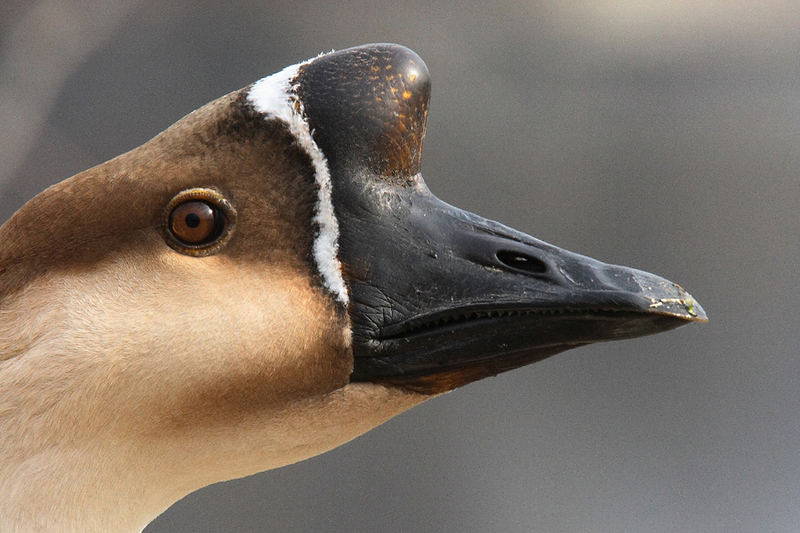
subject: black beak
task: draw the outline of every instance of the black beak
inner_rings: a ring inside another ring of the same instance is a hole
[[[427,393],[441,392],[585,344],[647,335],[707,319],[702,307],[679,285],[640,270],[606,264],[556,247],[502,225],[448,205],[431,194],[418,174],[430,84],[425,64],[410,50],[394,45],[370,45],[323,56],[305,66],[298,75],[298,92],[316,139],[331,167],[334,203],[341,231],[339,249],[351,300],[349,310],[353,330],[354,368],[351,380],[388,383]]]
[[[680,286],[652,274],[622,266],[610,265],[552,246],[527,235],[443,203],[421,185],[406,194],[394,193],[396,204],[407,208],[387,210],[374,218],[365,216],[348,224],[348,238],[342,244],[351,291],[355,358],[352,380],[390,383],[429,393],[452,389],[463,384],[537,361],[564,350],[590,343],[636,337],[661,332],[692,322],[708,320],[702,307]]]

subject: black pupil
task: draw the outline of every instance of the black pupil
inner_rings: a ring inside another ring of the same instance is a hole
[[[197,228],[200,223],[200,217],[195,213],[190,213],[186,215],[185,220],[186,225],[191,228]]]

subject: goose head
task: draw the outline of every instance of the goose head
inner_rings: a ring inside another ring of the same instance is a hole
[[[588,259],[442,202],[426,186],[419,171],[430,90],[429,73],[420,57],[402,46],[378,44],[329,53],[291,67],[203,106],[138,148],[51,187],[31,200],[0,228],[0,524],[29,529],[136,531],[181,496],[202,486],[295,462],[338,446],[436,394],[589,343],[647,335],[706,319],[701,307],[682,287],[650,273]]]

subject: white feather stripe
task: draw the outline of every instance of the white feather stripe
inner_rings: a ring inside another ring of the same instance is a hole
[[[304,149],[311,159],[318,188],[318,198],[315,208],[314,221],[319,228],[313,244],[313,255],[324,284],[345,307],[349,300],[338,255],[338,239],[339,233],[338,222],[333,208],[331,179],[327,159],[313,139],[309,126],[304,116],[303,105],[293,90],[293,84],[300,67],[312,60],[287,67],[281,71],[258,81],[253,85],[248,94],[248,100],[257,112],[263,113],[267,117],[279,119],[286,123],[300,146]]]

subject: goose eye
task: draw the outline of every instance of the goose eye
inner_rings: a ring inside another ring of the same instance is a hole
[[[196,245],[205,243],[218,237],[224,227],[224,217],[217,208],[202,201],[189,201],[176,207],[171,213],[169,223],[169,229],[176,238],[189,245]]]
[[[173,249],[189,255],[200,256],[213,254],[225,243],[230,236],[236,214],[230,203],[218,192],[212,189],[197,188],[184,191],[175,196],[169,203],[165,211],[165,237],[167,242]]]

